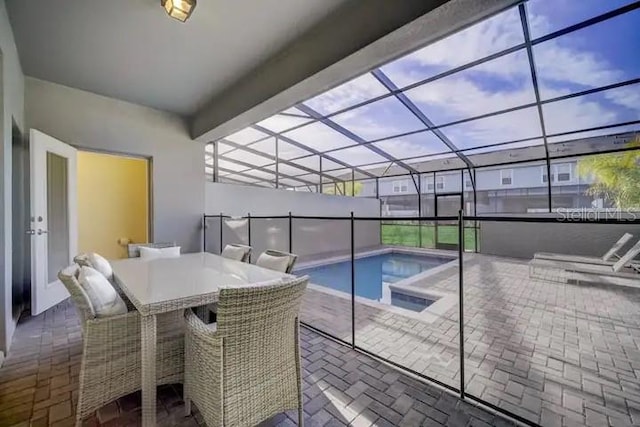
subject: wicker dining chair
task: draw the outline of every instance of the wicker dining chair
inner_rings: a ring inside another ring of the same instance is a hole
[[[269,261],[264,261],[272,257],[279,258],[286,257],[288,260],[285,267],[282,271],[289,274],[292,272],[298,257],[297,255],[290,253],[276,250],[272,249],[267,249],[259,256],[256,262],[256,265],[272,269],[270,265]]]
[[[140,257],[140,252],[139,247],[145,247],[159,249],[167,248],[176,246],[176,242],[159,242],[157,243],[134,243],[128,244],[128,258],[135,258]]]
[[[79,393],[76,414],[76,425],[81,425],[82,420],[103,406],[121,397],[137,391],[141,389],[141,347],[140,314],[125,299],[129,312],[125,314],[106,317],[97,317],[88,296],[78,281],[80,266],[72,265],[59,272],[58,276],[70,294],[81,321],[83,336],[83,350],[80,369],[79,384]],[[183,314],[177,311],[157,316],[157,357],[156,364],[158,385],[167,384],[182,383],[184,376],[184,327]]]
[[[248,262],[252,251],[252,247],[250,246],[238,244],[227,244],[221,253],[222,257],[242,262]]]
[[[216,323],[207,325],[191,310],[186,310],[185,367],[184,399],[187,416],[191,411],[191,402],[195,403],[208,426],[252,426],[279,413],[298,408],[299,426],[303,426],[303,410],[298,319],[301,300],[308,282],[308,276],[284,282],[277,281],[249,287],[224,288],[220,290]]]

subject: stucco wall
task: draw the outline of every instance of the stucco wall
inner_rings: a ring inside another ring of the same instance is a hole
[[[171,114],[33,78],[26,78],[25,108],[28,127],[39,130],[69,144],[82,148],[151,157],[152,175],[152,202],[153,234],[151,238],[155,241],[175,241],[182,246],[184,252],[198,251],[201,247],[201,218],[204,200],[204,145],[190,139],[183,119]]]
[[[636,242],[640,237],[640,225],[634,224],[576,224],[569,221],[554,223],[489,222],[480,223],[479,241],[481,253],[502,256],[529,259],[537,252],[550,252],[591,256],[602,256],[626,231],[634,235],[632,242]],[[632,243],[628,243],[623,251],[630,247]]]
[[[342,217],[349,216],[353,210],[355,216],[366,217],[379,217],[379,201],[375,199],[346,197],[312,193],[297,192],[208,182],[205,187],[206,214],[217,215],[245,216],[249,213],[255,216],[274,216],[287,215],[291,211],[293,215]],[[293,251],[300,256],[350,250],[350,220],[340,220],[293,219],[292,223],[293,233]],[[251,244],[256,255],[268,248],[288,250],[289,242],[289,228],[288,219],[251,219]],[[380,245],[380,221],[359,221],[356,226],[355,241],[356,248]],[[223,243],[248,243],[248,232],[247,221],[227,220],[223,228]],[[216,253],[219,249],[220,224],[218,218],[212,218],[208,220],[207,237],[207,250]]]

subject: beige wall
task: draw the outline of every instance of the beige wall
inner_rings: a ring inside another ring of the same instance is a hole
[[[127,254],[126,246],[120,245],[118,239],[127,239],[133,242],[148,242],[149,215],[148,196],[148,159],[136,158],[91,152],[79,151],[78,156],[78,248],[79,252],[96,252],[109,259],[125,258]]]
[[[204,203],[204,144],[191,140],[183,120],[175,115],[33,78],[27,77],[25,92],[25,111],[28,127],[34,128],[81,149],[101,150],[151,158],[152,162],[151,182],[153,225],[150,240],[161,241],[175,241],[186,252],[200,251],[201,245],[201,221]]]

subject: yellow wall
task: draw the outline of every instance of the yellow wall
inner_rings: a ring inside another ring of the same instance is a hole
[[[148,160],[82,151],[78,153],[78,200],[79,252],[96,252],[110,259],[125,258],[127,253],[126,248],[118,244],[118,239],[126,238],[134,242],[147,242],[149,213],[148,200]]]

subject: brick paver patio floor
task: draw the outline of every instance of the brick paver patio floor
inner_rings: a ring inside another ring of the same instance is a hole
[[[301,340],[303,363],[305,425],[310,426],[389,426],[393,425],[406,426],[505,426],[513,424],[435,387],[403,374],[367,356],[303,328]],[[0,426],[74,426],[74,411],[77,395],[79,366],[82,349],[81,328],[74,309],[69,302],[64,302],[39,316],[23,318],[17,327],[11,351],[0,371]],[[196,408],[192,417],[184,417],[181,385],[159,387],[158,400],[158,424],[164,426],[196,426],[204,424]],[[131,426],[140,425],[140,393],[135,393],[103,407],[84,425]],[[292,426],[296,424],[296,413],[279,415],[265,422],[264,426]]]
[[[566,284],[529,279],[527,263],[517,260],[470,254],[464,257],[465,370],[467,392],[543,426],[594,425],[640,425],[640,291],[635,289],[581,284]],[[430,322],[356,302],[356,344],[381,356],[458,388],[460,380],[459,363],[458,308],[457,298],[455,305]],[[301,320],[347,341],[351,340],[351,308],[349,300],[315,290],[308,290]],[[455,294],[458,288],[458,268],[454,265],[420,282],[415,286]]]

